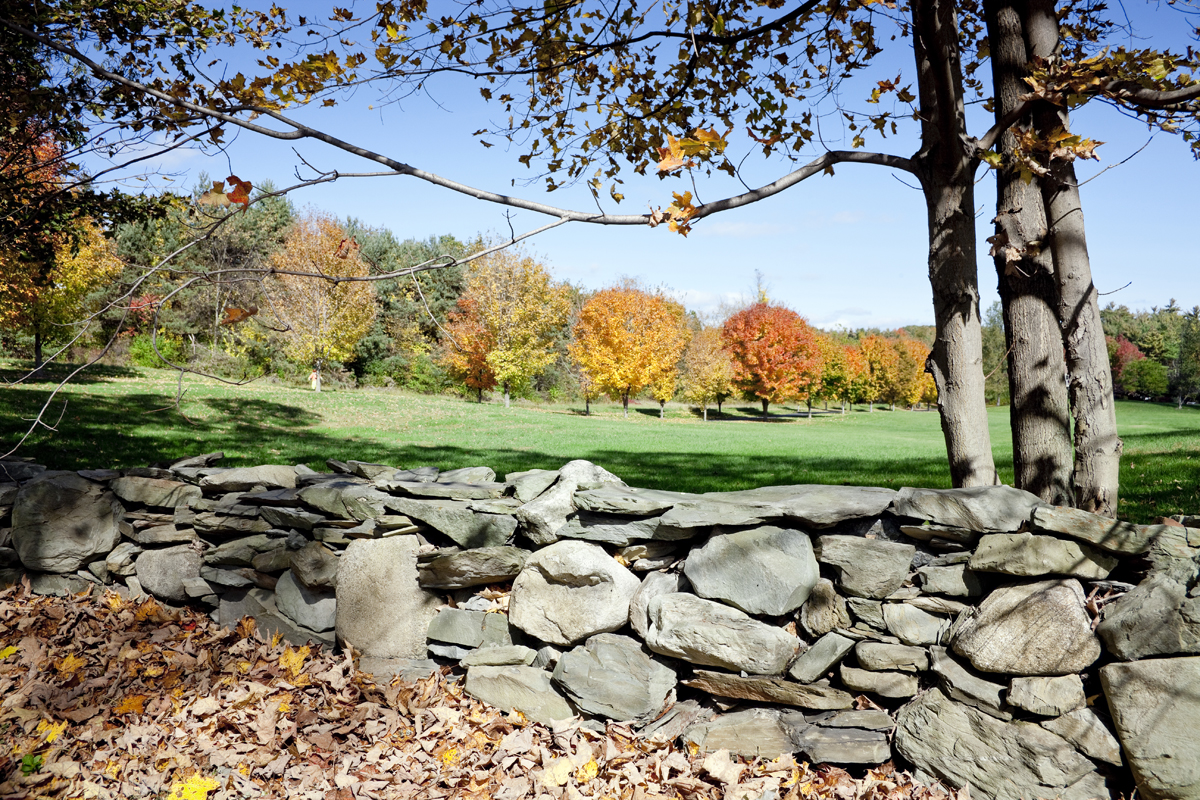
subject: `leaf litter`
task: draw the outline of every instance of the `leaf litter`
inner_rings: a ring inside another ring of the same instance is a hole
[[[524,800],[759,800],[766,797],[782,800],[969,800],[969,794],[925,786],[887,763],[857,778],[841,768],[809,765],[786,755],[774,760],[736,758],[726,751],[704,754],[638,738],[628,726],[610,723],[602,734],[571,720],[549,726],[529,722],[520,712],[495,709],[469,697],[453,675],[437,673],[421,681],[381,683],[355,668],[351,656],[265,637],[248,617],[232,629],[221,628],[196,610],[168,608],[151,599],[132,601],[112,592],[57,598],[31,595],[25,583],[0,594],[0,797],[99,800],[151,797],[173,800],[231,800],[235,798],[287,798],[291,800]]]

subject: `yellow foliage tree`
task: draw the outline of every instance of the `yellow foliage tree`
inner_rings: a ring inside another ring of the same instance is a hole
[[[631,284],[598,292],[584,306],[574,330],[574,339],[569,349],[572,356],[600,391],[615,400],[620,398],[627,418],[629,399],[648,387],[662,387],[655,393],[661,396],[669,384],[672,392],[678,363],[691,335],[685,323],[683,306],[659,293],[651,294]]]
[[[542,264],[516,250],[505,249],[477,261],[468,277],[452,332],[453,339],[445,360],[452,371],[486,374],[485,382],[468,383],[481,392],[487,380],[503,388],[506,408],[510,403],[511,391],[518,389],[553,362],[556,356],[556,338],[566,323],[570,305],[568,287],[554,282]],[[480,357],[487,367],[481,370]]]
[[[733,393],[734,368],[729,356],[723,345],[721,329],[716,327],[704,327],[693,336],[684,357],[684,396],[688,401],[701,406],[704,420],[707,421],[707,408],[710,403],[719,402]]]
[[[874,411],[875,401],[886,399],[892,396],[898,381],[899,369],[899,356],[891,341],[879,335],[868,335],[861,340],[860,347],[867,368],[863,386],[865,398],[869,405],[869,411]]]
[[[376,313],[373,283],[346,279],[367,277],[369,268],[359,255],[357,246],[346,238],[345,232],[332,216],[322,212],[309,211],[296,219],[286,237],[283,247],[270,256],[270,266],[278,272],[264,281],[263,292],[267,300],[267,315],[282,331],[285,352],[293,361],[314,366],[314,386],[319,392],[321,367],[325,361],[349,359],[357,344],[370,328]]]

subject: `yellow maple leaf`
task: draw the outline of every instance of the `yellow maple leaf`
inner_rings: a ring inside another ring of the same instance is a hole
[[[593,759],[591,759],[577,770],[575,774],[575,781],[579,784],[585,784],[591,781],[598,775],[599,769],[597,762]]]
[[[0,650],[0,660],[5,659],[17,653],[19,649],[15,646],[11,645]]]
[[[310,650],[308,646],[304,646],[298,649],[286,648],[284,652],[279,658],[279,664],[288,672],[289,676],[292,680],[296,679],[301,673],[303,669],[305,660],[308,657]]]
[[[53,743],[65,730],[68,724],[65,720],[58,723],[52,723],[45,720],[40,720],[34,734],[44,738],[46,743]]]
[[[63,658],[58,664],[56,668],[62,677],[69,677],[80,668],[85,666],[86,662],[81,658],[72,653]]]
[[[140,714],[144,712],[144,705],[147,699],[147,695],[127,695],[114,709],[114,713],[119,714],[133,713]]]
[[[198,774],[194,774],[185,781],[173,783],[167,800],[207,800],[209,792],[218,788],[220,784],[216,779],[203,777]]]

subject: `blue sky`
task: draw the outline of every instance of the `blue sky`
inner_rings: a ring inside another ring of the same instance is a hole
[[[667,288],[692,309],[703,312],[753,291],[756,270],[762,273],[772,299],[793,308],[821,328],[891,327],[934,322],[926,266],[927,236],[924,202],[907,177],[876,166],[842,165],[833,177],[817,176],[770,199],[704,220],[687,239],[666,230],[570,224],[536,237],[529,248],[542,257],[557,278],[599,289],[629,275]],[[1186,309],[1200,304],[1200,261],[1193,240],[1198,227],[1200,168],[1183,142],[1094,103],[1073,116],[1073,132],[1103,141],[1100,161],[1077,164],[1081,179],[1095,178],[1081,188],[1095,282],[1107,300],[1144,310],[1174,298]],[[567,188],[547,195],[540,184],[521,185],[534,174],[516,161],[521,149],[483,148],[471,133],[501,110],[487,105],[469,85],[433,84],[428,95],[380,108],[369,89],[342,100],[338,108],[304,110],[296,116],[331,133],[413,165],[479,187],[582,210],[595,208],[587,190]],[[388,177],[341,181],[299,191],[292,200],[391,229],[400,239],[450,233],[464,239],[480,232],[507,232],[510,212],[515,230],[531,229],[550,220],[530,212],[510,211],[412,179]],[[224,154],[175,154],[164,166],[189,186],[202,171],[218,179],[232,172],[254,183],[290,184],[300,162],[290,145],[241,132]],[[1181,49],[1189,43],[1184,17],[1162,5],[1133,3],[1125,7],[1138,34]],[[975,199],[979,212],[979,276],[984,309],[997,298],[995,273],[984,239],[991,234],[995,205],[994,181],[981,170]],[[620,207],[608,201],[604,210],[631,213],[670,203],[671,192],[692,188],[684,179],[639,178],[629,174]],[[368,163],[318,143],[300,143],[295,150],[314,166],[346,172],[370,170]],[[793,168],[781,160],[767,162],[753,153],[745,162],[743,177],[753,186],[769,182]],[[707,202],[742,190],[724,175],[699,183],[699,197]],[[869,148],[910,156],[915,139],[869,140]],[[883,64],[871,80],[895,77],[897,61]],[[979,111],[971,122],[975,136],[987,129],[986,115]],[[745,142],[734,142],[735,161],[745,153]],[[825,131],[831,147],[840,147],[836,132]],[[306,13],[305,4],[290,4],[291,13]],[[912,56],[897,46],[897,59]]]

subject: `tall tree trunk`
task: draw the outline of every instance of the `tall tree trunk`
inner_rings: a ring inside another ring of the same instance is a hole
[[[627,389],[622,393],[624,418],[628,419],[629,394],[629,390]]]
[[[707,405],[706,403],[703,407],[703,421],[707,423]]]
[[[590,416],[590,396],[585,393],[585,416]]]
[[[926,367],[936,383],[952,483],[956,487],[996,484],[997,480],[987,423],[982,364],[982,343],[975,245],[973,174],[976,163],[965,142],[965,117],[956,12],[952,0],[930,0],[913,4],[914,44],[922,122],[922,146],[915,158],[919,165],[927,208],[929,236],[929,269],[937,333]]]
[[[768,416],[768,410],[769,402],[766,398],[761,400],[762,406],[762,415],[765,422]]]
[[[482,402],[482,394],[483,390],[482,387],[477,387],[477,402],[481,404]]]
[[[1069,372],[1070,405],[1075,424],[1075,452],[1073,482],[1076,507],[1110,516],[1116,515],[1119,490],[1119,464],[1123,446],[1117,432],[1112,382],[1096,289],[1093,285],[1078,183],[1072,161],[1061,160],[1050,163],[1051,174],[1039,181],[1050,222],[1049,239],[1054,257],[1058,291],[1058,314]],[[1054,53],[1058,46],[1059,28],[1053,0],[1027,0],[1025,30],[1030,56],[1045,57]],[[1069,132],[1069,117],[1066,109],[1043,103],[1035,107],[1034,121],[1042,137],[1059,128]]]
[[[812,416],[812,407],[811,398],[805,402],[807,402],[807,419],[811,420]]]
[[[660,419],[665,419],[665,401],[660,401]]]
[[[35,371],[40,370],[43,365],[43,345],[40,324],[35,324],[34,329],[34,345],[33,358]]]
[[[505,408],[510,408],[510,394],[509,385],[506,383],[503,384],[503,389]]]
[[[1046,216],[1039,187],[1024,181],[1014,169],[997,170],[997,215],[993,249],[1002,303],[1009,369],[1010,411],[1016,485],[1055,505],[1072,505],[1071,478],[1072,450],[1063,347],[1057,319],[1057,287],[1051,253],[1042,246],[1046,233]],[[1024,81],[1028,61],[1017,0],[988,0],[986,6],[997,121],[1019,108],[1029,87]],[[1017,149],[1017,136],[1009,130],[1000,137],[1000,151],[1010,157]]]

